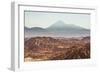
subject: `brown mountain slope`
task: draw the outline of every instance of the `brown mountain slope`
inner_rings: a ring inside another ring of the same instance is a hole
[[[61,38],[63,39],[48,37],[34,37],[32,38],[31,38],[26,41],[25,40],[24,47],[25,45],[24,50],[24,55],[25,61],[45,60],[57,60],[72,59],[83,59],[90,58],[90,38],[86,38],[86,41],[84,37],[82,39],[74,38],[69,38],[71,39],[67,38]]]

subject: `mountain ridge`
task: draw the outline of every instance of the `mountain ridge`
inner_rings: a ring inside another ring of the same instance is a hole
[[[87,34],[89,34],[90,30],[88,29],[83,28],[79,26],[77,26],[73,24],[67,24],[62,21],[58,21],[56,22],[50,26],[46,28],[36,27],[29,28],[27,27],[24,28],[25,31],[25,35],[29,35],[32,36],[30,35],[35,36],[33,35],[38,36],[48,36],[46,35],[51,36],[61,36],[59,37],[63,36],[74,35],[72,36],[82,34],[82,35]]]

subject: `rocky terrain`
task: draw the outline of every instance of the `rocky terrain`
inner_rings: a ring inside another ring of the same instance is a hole
[[[32,61],[52,60],[59,60],[74,59],[86,59],[90,58],[90,37],[85,37],[77,38],[79,37],[75,38],[61,38],[57,37],[59,38],[47,37],[34,37],[30,38],[25,38],[24,41],[25,39],[24,46],[24,60],[25,62]]]

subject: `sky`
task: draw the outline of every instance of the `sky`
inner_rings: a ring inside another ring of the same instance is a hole
[[[24,19],[25,26],[30,28],[33,27],[39,27],[46,28],[50,26],[60,20],[60,21],[64,21],[62,22],[66,23],[66,25],[68,25],[72,24],[88,29],[90,29],[90,14],[86,14],[72,13],[64,13],[50,12],[43,12],[29,11],[24,11],[25,18],[24,16],[25,21]]]

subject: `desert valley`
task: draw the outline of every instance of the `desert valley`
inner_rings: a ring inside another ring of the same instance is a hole
[[[24,47],[24,61],[27,62],[39,61],[54,60],[65,60],[82,59],[89,59],[90,57],[90,30],[77,26],[73,24],[70,24],[68,25],[61,21],[57,21],[57,22],[53,24],[49,27],[44,29],[44,28],[37,27],[29,28],[25,27],[24,30],[25,30]]]

